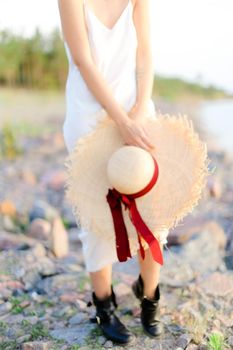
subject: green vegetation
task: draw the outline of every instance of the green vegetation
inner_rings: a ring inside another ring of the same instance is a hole
[[[8,123],[5,123],[2,128],[0,132],[0,159],[2,158],[13,159],[17,156],[22,153],[22,151],[18,146],[16,140],[16,130],[13,130],[12,126]]]
[[[63,44],[58,30],[54,30],[51,34],[46,37],[43,36],[38,29],[37,29],[32,37],[26,38],[19,35],[14,35],[7,31],[0,31],[0,85],[14,87],[22,87],[48,89],[60,88],[63,87],[67,72],[67,63]]]
[[[27,294],[23,294],[23,295],[17,298],[18,297],[11,296],[9,299],[9,301],[12,305],[11,313],[14,314],[22,313],[25,307],[20,304],[24,301],[29,300],[29,298]]]
[[[225,342],[223,334],[218,332],[213,332],[209,337],[208,346],[209,350],[222,350],[226,349],[226,347],[228,348],[227,344]]]
[[[89,334],[86,338],[85,340],[85,344],[91,349],[99,350],[103,349],[103,347],[99,342],[99,337],[103,334],[101,330],[97,325],[96,327],[91,330]]]
[[[0,32],[0,86],[50,90],[57,89],[64,89],[68,70],[68,65],[63,42],[60,34],[60,30],[56,29],[46,36],[42,35],[38,28],[32,37],[26,38],[20,35],[13,34],[5,30]],[[211,98],[232,97],[222,90],[211,85],[206,87],[197,81],[192,83],[179,78],[168,78],[156,75],[154,87],[154,97],[160,96],[168,100],[172,100],[188,98]]]
[[[172,77],[164,77],[156,76],[155,78],[154,85],[153,94],[155,98],[159,96],[167,100],[174,101],[181,99],[203,99],[201,98],[209,99],[224,98],[229,97],[233,97],[222,90],[212,85],[207,86],[203,86],[200,82],[188,82],[180,78]]]
[[[2,341],[0,344],[0,350],[17,350],[18,348],[17,340],[10,340],[8,341]]]

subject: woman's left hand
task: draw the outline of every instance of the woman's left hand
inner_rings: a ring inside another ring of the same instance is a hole
[[[131,119],[143,122],[149,116],[151,112],[149,111],[149,107],[145,105],[139,105],[135,104],[130,110],[127,114]]]

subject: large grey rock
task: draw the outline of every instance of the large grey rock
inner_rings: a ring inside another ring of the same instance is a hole
[[[96,325],[87,323],[81,327],[70,327],[62,328],[50,331],[50,335],[55,338],[65,340],[68,344],[72,345],[77,344],[81,346],[87,345],[86,344],[86,339],[89,335],[92,329],[93,329],[97,326]]]

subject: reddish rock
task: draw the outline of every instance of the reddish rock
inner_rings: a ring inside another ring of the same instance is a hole
[[[22,350],[50,350],[52,347],[52,342],[42,342],[44,341],[40,342],[37,341],[33,342],[29,342],[22,344]]]
[[[65,171],[63,170],[55,170],[51,171],[51,170],[44,174],[44,175],[41,180],[42,185],[45,185],[52,189],[56,191],[59,191],[63,189],[65,181]]]
[[[31,223],[28,230],[28,235],[32,237],[37,239],[46,240],[49,238],[51,230],[51,223],[48,221],[44,219],[40,218],[35,218]]]
[[[82,300],[78,298],[76,301],[76,304],[80,311],[81,310],[86,310],[87,306],[87,303],[86,303]]]
[[[23,301],[18,305],[22,308],[25,308],[29,306],[30,304],[31,306],[31,302],[29,300],[25,300]]]
[[[187,350],[197,350],[198,348],[198,346],[194,344],[189,344],[186,349]]]
[[[1,202],[0,203],[0,214],[4,215],[8,215],[12,217],[15,217],[17,212],[16,209],[16,208],[13,202],[9,200],[5,200]]]
[[[208,221],[205,225],[205,230],[206,230],[211,233],[211,234],[213,238],[216,242],[219,248],[224,250],[227,242],[227,238],[224,231],[220,225],[220,224],[213,220],[212,221]]]
[[[79,297],[79,294],[74,292],[69,292],[71,293],[67,293],[60,295],[59,299],[63,302],[66,303],[76,303]]]
[[[230,293],[233,293],[233,279],[227,274],[222,274],[218,272],[215,272],[211,274],[211,275],[200,282],[199,285],[204,291],[205,293],[210,294],[216,296],[223,297]]]
[[[24,284],[23,284],[19,281],[13,280],[8,281],[0,282],[0,289],[2,288],[17,289],[24,289]]]
[[[210,196],[215,198],[218,199],[222,196],[222,186],[220,180],[220,179],[215,176],[209,176],[207,180],[207,189],[208,191]]]
[[[35,185],[37,182],[37,180],[35,174],[29,169],[22,169],[20,176],[20,178],[26,182],[27,183],[31,185]]]

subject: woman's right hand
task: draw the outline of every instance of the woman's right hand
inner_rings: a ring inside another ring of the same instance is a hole
[[[138,146],[149,151],[155,147],[155,146],[150,139],[142,120],[136,119],[132,119],[128,118],[123,121],[117,123],[119,130],[125,142],[125,144]]]

